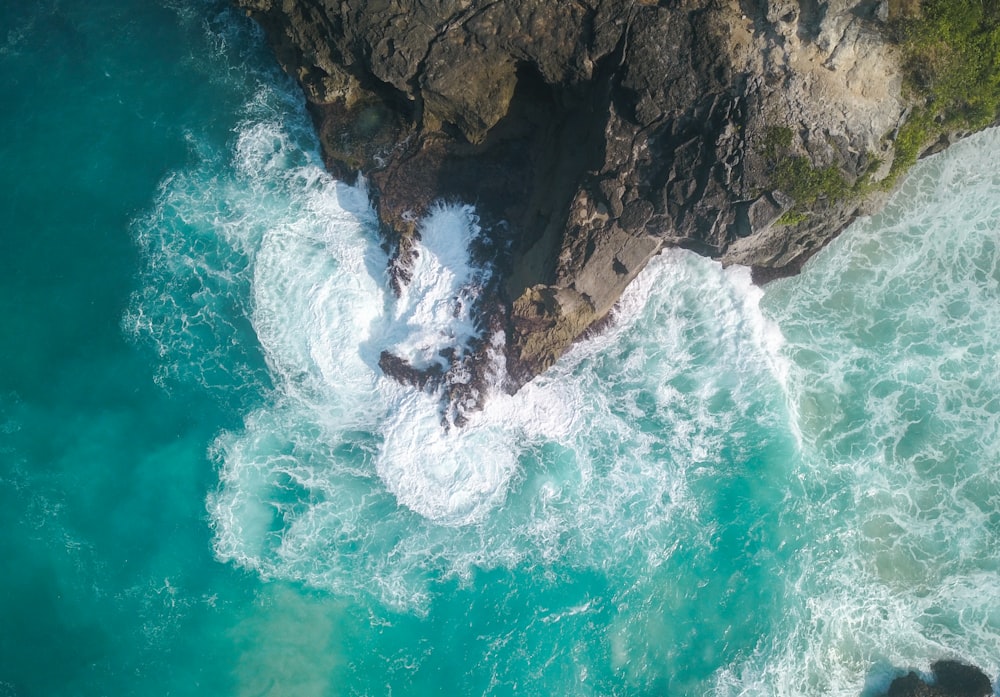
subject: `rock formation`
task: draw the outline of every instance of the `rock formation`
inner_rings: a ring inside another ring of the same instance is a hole
[[[493,294],[503,299],[509,389],[515,389],[552,364],[579,336],[606,317],[627,285],[663,246],[682,246],[731,264],[751,265],[758,281],[793,273],[860,213],[878,205],[893,160],[893,138],[908,114],[897,51],[884,37],[884,23],[915,4],[899,0],[235,0],[263,26],[284,68],[302,83],[329,169],[348,181],[363,172],[394,254],[394,278],[405,284],[416,222],[436,198],[474,203],[493,241],[492,254],[504,280]]]
[[[895,679],[891,684],[886,697],[990,697],[994,694],[992,685],[989,679],[980,669],[954,661],[942,660],[932,664],[933,680],[929,682],[925,681],[913,672]]]

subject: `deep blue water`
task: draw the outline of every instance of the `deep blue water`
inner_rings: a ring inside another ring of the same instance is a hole
[[[977,663],[995,678],[1000,670],[1000,209],[1000,133],[987,132],[921,164],[883,214],[857,223],[795,277],[755,290],[744,272],[676,251],[656,259],[623,300],[616,323],[514,397],[497,395],[467,429],[442,430],[434,401],[383,379],[375,364],[383,347],[419,360],[474,330],[453,307],[482,274],[461,251],[478,230],[472,209],[445,205],[424,222],[424,248],[414,282],[400,300],[388,293],[374,221],[365,194],[326,176],[296,87],[280,73],[254,25],[222,2],[8,2],[0,8],[0,178],[0,559],[0,695],[661,695],[858,695],[945,655]]]

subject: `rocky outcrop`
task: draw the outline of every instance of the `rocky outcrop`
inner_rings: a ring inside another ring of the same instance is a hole
[[[507,370],[513,390],[552,364],[581,334],[607,316],[624,289],[663,246],[682,246],[730,263],[753,266],[758,281],[794,272],[858,214],[880,203],[879,182],[890,173],[894,136],[907,114],[896,52],[883,35],[884,22],[914,4],[898,0],[237,0],[265,29],[283,66],[301,82],[318,129],[328,167],[347,180],[362,172],[368,177],[379,216],[394,249],[394,279],[405,284],[416,222],[436,198],[474,203],[495,244],[492,253],[505,281],[498,289],[506,308]]]
[[[944,660],[935,662],[932,666],[933,679],[927,682],[913,672],[895,679],[891,684],[886,697],[990,697],[994,694],[992,685],[988,677],[978,668],[954,661]]]

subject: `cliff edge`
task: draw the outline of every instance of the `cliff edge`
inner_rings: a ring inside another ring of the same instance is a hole
[[[474,203],[490,234],[503,281],[499,287],[511,391],[550,366],[578,337],[606,317],[627,285],[663,246],[682,246],[731,264],[751,265],[758,281],[793,273],[859,214],[879,206],[894,176],[895,141],[913,108],[904,95],[900,48],[886,37],[886,27],[920,8],[913,0],[251,0],[235,0],[263,26],[283,67],[301,83],[318,130],[327,167],[349,181],[362,172],[369,180],[376,208],[394,252],[394,279],[405,284],[416,220],[439,198]]]

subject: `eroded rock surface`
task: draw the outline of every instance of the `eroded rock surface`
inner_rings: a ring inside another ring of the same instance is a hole
[[[244,0],[237,0],[265,29],[283,66],[301,82],[315,119],[328,166],[341,177],[368,176],[381,221],[393,246],[396,282],[405,284],[416,221],[438,197],[473,203],[490,231],[504,283],[497,288],[507,309],[507,366],[513,390],[552,364],[582,333],[607,316],[625,287],[663,246],[683,246],[732,264],[752,265],[759,281],[793,272],[867,207],[880,205],[872,185],[890,172],[894,134],[907,115],[897,55],[883,36],[883,23],[914,3],[865,0]],[[801,182],[821,173],[812,189]]]

